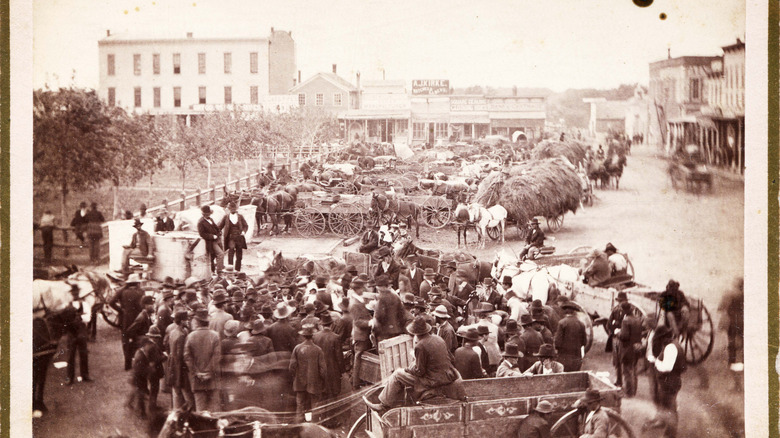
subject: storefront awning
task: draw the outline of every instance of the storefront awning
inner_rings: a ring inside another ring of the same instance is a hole
[[[411,118],[412,116],[413,122],[420,123],[430,122],[441,123],[448,123],[450,120],[450,113],[412,113]]]
[[[696,117],[697,124],[702,127],[706,129],[717,129],[716,125],[712,118],[707,116],[700,115]]]
[[[383,120],[387,119],[406,120],[410,118],[410,111],[405,111],[401,110],[397,111],[379,110],[361,110],[357,111],[350,111],[339,116],[340,119],[347,120]]]
[[[490,119],[487,113],[451,113],[449,122],[452,124],[486,124],[490,123]]]

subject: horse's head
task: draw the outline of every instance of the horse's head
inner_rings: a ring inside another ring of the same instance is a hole
[[[454,215],[456,222],[463,223],[470,221],[470,216],[468,206],[462,203],[458,203],[456,207]]]

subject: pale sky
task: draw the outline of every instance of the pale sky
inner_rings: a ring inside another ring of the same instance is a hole
[[[70,85],[74,68],[76,86],[96,88],[98,84],[97,42],[111,28],[112,34],[129,33],[141,36],[164,34],[184,36],[188,31],[198,35],[267,37],[271,27],[291,31],[296,44],[297,65],[304,80],[317,72],[331,70],[331,64],[337,64],[339,74],[354,83],[354,72],[360,71],[363,79],[381,79],[383,68],[388,79],[449,79],[452,87],[478,85],[500,87],[547,87],[559,92],[569,88],[611,88],[623,83],[648,83],[648,63],[665,58],[668,46],[674,55],[719,55],[721,46],[732,44],[745,34],[745,0],[657,0],[648,8],[639,8],[630,0],[391,0],[133,0],[33,0],[34,87]]]

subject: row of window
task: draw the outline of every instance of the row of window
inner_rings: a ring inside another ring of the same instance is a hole
[[[133,69],[134,75],[139,76],[142,74],[142,54],[133,54]],[[232,52],[224,52],[223,56],[224,74],[232,74]],[[173,74],[181,74],[181,53],[174,53],[172,56],[172,68]],[[258,73],[258,52],[250,52],[249,57],[250,73],[254,74]],[[108,76],[115,76],[115,67],[116,59],[114,54],[107,54],[107,72]],[[160,54],[152,54],[152,71],[154,75],[160,75],[161,69]],[[206,74],[206,53],[198,53],[198,74]]]
[[[332,106],[343,106],[342,93],[333,93],[333,97]],[[315,93],[315,106],[324,106],[324,93]],[[298,102],[299,106],[304,106],[307,104],[306,93],[298,93]]]
[[[161,87],[153,87],[153,108],[159,108],[162,106],[161,97]],[[173,87],[173,107],[177,108],[181,107],[181,87]],[[134,107],[142,107],[142,91],[141,87],[134,87]],[[250,104],[259,104],[259,95],[258,86],[250,86]],[[207,104],[207,98],[206,87],[198,87],[198,104]],[[110,87],[108,90],[108,106],[116,106],[116,88]],[[232,104],[232,86],[224,86],[224,104]]]

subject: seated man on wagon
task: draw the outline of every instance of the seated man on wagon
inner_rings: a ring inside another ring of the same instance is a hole
[[[587,266],[582,270],[583,282],[592,286],[598,286],[611,278],[611,271],[607,257],[605,253],[598,249],[593,249],[588,257]]]
[[[370,254],[379,247],[379,235],[378,231],[379,227],[376,223],[371,228],[366,231],[361,238],[361,243],[359,249],[359,253]]]
[[[533,259],[537,256],[544,244],[545,237],[544,233],[540,228],[538,218],[533,218],[529,224],[532,227],[530,232],[526,238],[526,244],[519,256],[521,260],[525,260],[527,258]]]
[[[612,243],[608,243],[604,251],[608,258],[608,261],[612,276],[625,275],[627,274],[627,261],[625,257],[617,251],[616,247]]]
[[[659,296],[658,300],[659,306],[663,316],[663,324],[670,328],[675,338],[679,337],[680,333],[687,331],[687,325],[690,313],[690,304],[685,295],[679,288],[679,283],[671,278],[666,286],[665,291]]]

